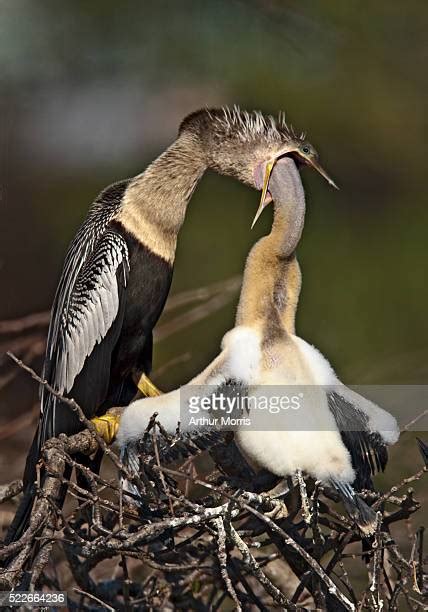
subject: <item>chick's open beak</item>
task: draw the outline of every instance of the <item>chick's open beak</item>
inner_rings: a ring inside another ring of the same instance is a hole
[[[264,175],[262,192],[260,201],[258,209],[252,223],[251,228],[252,229],[260,216],[264,209],[271,200],[266,198],[267,194],[268,186],[271,173],[276,160],[270,161],[266,164],[265,174]]]

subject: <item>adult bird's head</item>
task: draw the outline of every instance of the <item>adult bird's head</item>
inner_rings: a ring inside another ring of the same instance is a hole
[[[242,111],[237,107],[229,108],[225,107],[218,109],[205,109],[194,112],[185,118],[181,124],[179,134],[193,139],[200,148],[208,167],[222,174],[230,176],[262,192],[260,205],[253,223],[254,224],[264,208],[272,199],[268,188],[271,171],[277,161],[285,156],[292,157],[298,166],[308,165],[316,169],[333,187],[337,186],[320,165],[318,155],[314,148],[306,139],[303,133],[299,135],[287,124],[283,112],[276,118],[270,115],[265,116],[259,111]]]

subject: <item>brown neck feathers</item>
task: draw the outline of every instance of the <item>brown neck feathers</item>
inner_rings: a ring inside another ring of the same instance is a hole
[[[150,250],[170,263],[174,261],[177,237],[185,217],[187,205],[197,184],[207,167],[198,139],[188,134],[183,134],[141,174],[132,180],[125,193],[122,207],[116,219],[141,242],[145,244]]]

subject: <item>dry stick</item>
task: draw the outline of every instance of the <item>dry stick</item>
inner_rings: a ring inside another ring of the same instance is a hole
[[[341,541],[336,548],[334,555],[328,564],[325,571],[328,575],[332,571],[340,559],[342,555],[342,553],[346,547],[350,542],[353,536],[353,532],[354,531],[350,530],[343,536]]]
[[[324,538],[319,525],[319,496],[322,490],[319,482],[316,482],[313,493],[311,497],[312,507],[312,519],[311,524],[313,535],[313,540],[317,551],[321,551],[324,542]]]
[[[118,551],[122,552],[126,552],[128,548],[139,545],[143,542],[147,543],[153,540],[167,529],[173,529],[197,526],[205,521],[209,521],[219,516],[223,516],[228,512],[227,503],[213,508],[205,508],[203,512],[191,516],[177,517],[165,519],[156,523],[152,523],[143,527],[130,535],[124,542],[112,542],[109,548],[113,548],[116,546]],[[239,512],[235,509],[232,514],[237,515]],[[92,542],[87,549],[90,551]],[[160,468],[162,469],[166,471],[166,468]]]
[[[55,499],[59,493],[60,483],[54,474],[48,473],[43,488],[40,492],[43,496],[34,507],[30,518],[29,527],[21,538],[0,550],[0,558],[8,557],[20,550],[32,541],[37,531],[46,524],[50,516],[50,507],[49,498],[51,497]],[[64,468],[65,462],[58,451],[58,447],[61,443],[56,438],[48,441],[44,451],[46,458],[46,462],[58,475]]]
[[[325,574],[330,575],[334,568],[337,563],[341,557],[343,551],[351,540],[354,534],[354,530],[350,529],[345,534],[342,538],[341,542],[337,546],[334,554],[332,558],[325,569]],[[297,602],[300,596],[311,578],[312,572],[308,571],[301,577],[300,582],[295,591],[292,598],[292,602]],[[316,501],[315,495],[315,491],[320,492],[320,488],[314,490],[314,499]],[[314,509],[318,505],[314,502]],[[316,517],[318,517],[318,512],[316,509]]]
[[[187,564],[183,564],[161,563],[154,561],[148,554],[144,553],[137,553],[132,555],[131,553],[125,553],[129,556],[143,560],[146,564],[155,569],[161,570],[165,572],[169,572],[176,573],[180,571],[190,571],[194,570],[208,572],[216,572],[215,568],[208,565],[202,565],[198,562],[199,563]]]
[[[390,611],[394,612],[399,609],[397,607],[398,602],[398,598],[401,592],[404,588],[404,586],[402,582],[402,577],[400,573],[398,576],[397,582],[391,597],[389,607]]]
[[[8,501],[20,493],[23,489],[23,485],[22,480],[16,480],[12,482],[4,485],[0,485],[0,503]]]
[[[145,526],[125,539],[112,538],[108,541],[101,537],[94,541],[81,543],[81,554],[88,557],[102,553],[110,554],[132,554],[136,551],[132,549],[138,544],[150,542],[167,529],[173,529],[197,525],[203,522],[208,522],[216,517],[227,513],[227,504],[214,508],[206,508],[199,515],[195,515],[165,519],[157,523],[153,523]],[[238,509],[233,512],[234,516],[238,514]]]
[[[85,501],[70,514],[68,518],[74,517],[77,511],[80,511],[93,502],[93,498],[89,491],[82,489],[76,484],[64,478],[60,481],[65,484],[70,488],[70,491],[73,495],[73,490],[81,493],[84,497]],[[115,486],[112,482],[107,482],[98,475],[91,472],[92,479],[102,484],[98,493],[102,492],[106,489],[110,489],[116,492],[120,491],[119,487]],[[116,511],[117,513],[119,506],[108,500],[99,498],[99,502],[103,508]],[[77,469],[83,471],[86,475],[90,472],[89,468],[85,467],[66,456],[66,460],[69,465]],[[134,519],[138,518],[138,515],[128,511],[124,513],[127,518]],[[86,429],[85,431],[73,436],[73,438],[85,433],[90,434]],[[76,493],[75,497],[80,499]],[[84,448],[82,450],[78,452],[84,452]],[[123,492],[127,495],[127,492]]]
[[[396,581],[392,573],[393,566],[390,559],[389,551],[380,543],[380,549],[382,552],[382,570],[384,583],[386,586],[387,591],[386,595],[391,599],[394,589]]]
[[[382,503],[386,501],[392,496],[399,490],[403,487],[411,483],[420,479],[424,474],[428,473],[428,467],[424,465],[424,467],[410,477],[403,478],[398,484],[394,486],[387,492],[381,496],[379,498],[372,506],[373,509],[376,510],[380,507]]]
[[[413,589],[417,592],[419,593],[418,585],[417,584],[416,567],[416,563],[414,559],[416,550],[417,538],[417,534],[414,534],[413,540],[413,544],[412,546],[410,555],[409,562],[412,568]]]
[[[173,516],[175,515],[171,496],[170,491],[162,472],[161,470],[160,475],[161,481],[164,492],[168,499],[169,507],[171,515]],[[151,432],[152,440],[156,462],[158,467],[161,468],[160,458],[158,446],[157,441],[157,434],[156,427],[153,427]]]
[[[312,513],[310,526],[312,529],[312,539],[314,546],[312,553],[314,557],[318,562],[321,559],[324,547],[324,542],[325,542],[319,523],[319,497],[321,490],[320,484],[317,480],[311,497]],[[321,608],[325,606],[325,595],[322,590],[321,585],[319,580],[317,580],[314,586],[314,591],[313,595],[316,605]]]
[[[377,519],[376,530],[374,540],[372,547],[374,550],[373,558],[372,583],[370,587],[370,594],[373,606],[373,610],[382,610],[383,606],[383,602],[380,598],[380,588],[381,566],[382,553],[381,546],[381,528],[382,518],[379,512],[377,515]]]
[[[33,563],[32,562],[31,573],[30,590],[34,590],[35,587],[41,575],[49,560],[52,549],[54,542],[51,538],[54,534],[54,529],[49,527],[44,530],[42,537],[48,539],[38,552],[36,557]]]
[[[287,610],[297,611],[302,609],[291,602],[267,577],[262,570],[246,544],[237,533],[232,524],[229,524],[228,528],[230,533],[230,537],[235,544],[242,555],[244,563],[248,566],[265,589],[276,603],[282,606]]]
[[[335,595],[348,610],[355,610],[354,606],[339,590],[323,569],[300,545],[269,518],[246,504],[241,505],[268,525],[271,529],[280,535],[286,544],[295,550],[310,566],[327,586],[329,593]]]
[[[233,496],[213,485],[199,479],[192,479],[194,483],[207,488],[213,491],[234,501],[265,523],[274,531],[280,535],[286,544],[295,550],[310,566],[324,582],[328,588],[329,592],[335,595],[348,610],[355,610],[354,604],[349,601],[339,590],[323,569],[299,544],[272,520],[246,503],[238,496]],[[160,468],[164,471],[176,477],[186,478],[190,478],[188,475],[172,470],[165,468]]]
[[[389,533],[382,532],[381,536],[384,544],[384,548],[387,548],[391,555],[394,560],[395,564],[400,568],[400,571],[406,571],[410,575],[412,570],[412,566],[404,557],[400,552],[397,545],[391,537]]]
[[[414,425],[425,416],[428,415],[428,409],[425,409],[422,413],[418,415],[404,426],[402,429],[403,432],[408,431],[409,431],[412,426]]]
[[[24,547],[19,553],[13,560],[6,570],[2,571],[0,578],[0,590],[12,590],[15,586],[20,577],[22,572],[22,568],[27,558],[31,551],[31,541],[24,546]]]
[[[130,588],[129,590],[130,582],[128,568],[126,558],[127,557],[121,554],[119,565],[121,566],[123,573],[123,585],[124,601],[125,611],[131,610],[130,601]],[[119,510],[118,517],[119,529],[122,530],[123,528],[123,479],[120,479],[119,494]]]
[[[110,489],[118,494],[120,491],[120,486],[116,485],[116,479],[104,480],[100,475],[95,473],[91,471],[89,467],[85,466],[74,460],[73,460],[69,454],[65,454],[66,461],[70,466],[75,468],[79,470],[86,475],[88,475],[102,487],[102,490],[106,489]],[[124,491],[125,495],[128,493]],[[76,451],[79,452],[84,452],[82,451]]]
[[[182,473],[181,476],[182,477],[183,477]],[[223,491],[223,493],[224,493],[224,492]]]
[[[339,567],[341,568],[342,572],[340,579],[345,586],[353,597],[356,603],[357,600],[351,583],[349,577],[348,572],[347,572],[343,562],[341,560],[339,563]]]
[[[242,610],[237,594],[233,586],[229,575],[227,569],[226,535],[223,519],[221,516],[214,520],[217,531],[217,542],[218,548],[217,553],[221,574],[227,590],[235,605],[235,609],[239,612]]]
[[[97,508],[95,514],[94,521],[95,525],[105,531],[102,525],[100,517],[100,508],[111,510],[118,512],[119,510],[119,506],[107,499],[100,498],[97,489],[90,491],[82,488],[70,480],[59,477],[61,484],[66,484],[70,491],[70,494],[78,500],[84,501],[84,503],[72,513],[75,514],[77,510],[82,510],[88,503]],[[137,517],[129,513],[128,518],[135,518]]]
[[[112,612],[115,612],[115,609],[107,604],[105,602],[91,594],[80,589],[76,587],[73,587],[73,591],[74,591],[79,594],[84,596],[93,601],[94,601],[102,606],[103,606],[103,608]]]
[[[48,562],[53,543],[53,539],[56,526],[55,515],[58,516],[58,510],[56,502],[60,494],[60,484],[59,479],[64,472],[66,463],[64,457],[58,448],[59,444],[55,441],[46,449],[44,449],[42,459],[49,467],[42,492],[43,496],[39,505],[36,504],[33,508],[30,520],[30,530],[32,525],[32,520],[36,519],[35,525],[33,525],[33,539],[36,532],[35,526],[43,526],[43,529],[40,535],[40,540],[45,541],[40,550],[37,551],[37,555],[32,565],[32,578],[29,587],[34,588],[35,584]]]
[[[409,609],[414,610],[421,610],[425,612],[427,611],[427,607],[421,602],[416,599],[410,595],[409,595],[408,591],[405,591],[404,593]],[[416,608],[412,607],[410,602],[412,602],[416,604]]]
[[[240,582],[245,590],[248,598],[253,602],[257,609],[261,612],[270,612],[264,605],[259,596],[255,594],[254,590],[248,582],[244,573],[241,573],[237,567],[238,563],[238,559],[234,558],[231,558],[231,565],[233,570],[236,575],[236,582]]]

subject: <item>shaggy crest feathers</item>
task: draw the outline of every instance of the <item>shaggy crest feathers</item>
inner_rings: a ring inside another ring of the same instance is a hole
[[[265,139],[271,141],[297,140],[304,141],[305,133],[297,134],[292,126],[286,123],[284,112],[280,111],[276,118],[272,115],[265,115],[260,111],[250,111],[242,110],[235,104],[232,108],[225,106],[221,108],[213,109],[206,108],[194,112],[187,116],[182,122],[179,129],[179,134],[185,131],[198,132],[200,128],[208,126],[226,136],[233,135],[243,142],[259,139]]]

